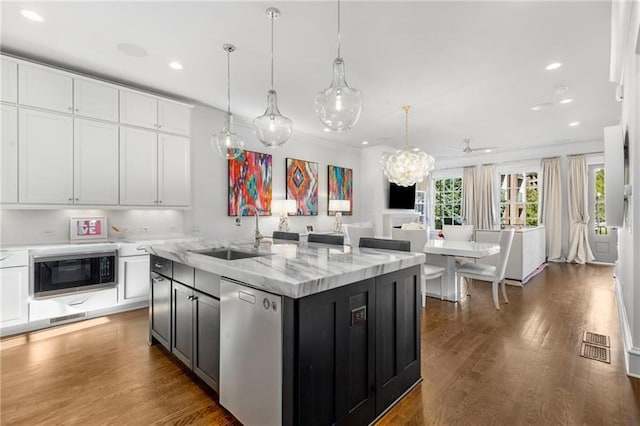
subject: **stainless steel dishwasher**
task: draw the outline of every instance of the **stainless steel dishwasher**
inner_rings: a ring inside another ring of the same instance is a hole
[[[257,425],[282,425],[282,300],[281,296],[254,289],[222,278],[221,283],[220,346],[220,404],[230,411],[239,421],[248,426]]]

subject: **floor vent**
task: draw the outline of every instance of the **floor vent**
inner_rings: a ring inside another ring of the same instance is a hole
[[[588,343],[582,343],[581,351],[580,352],[580,356],[585,358],[592,359],[611,364],[610,355],[610,349],[600,346],[593,345]]]
[[[609,348],[610,346],[610,340],[609,336],[604,335],[591,332],[585,331],[582,340],[583,342],[599,346],[603,346]]]
[[[53,324],[73,319],[82,318],[86,316],[86,313],[75,313],[77,314],[72,314],[64,316],[53,318],[49,320],[50,324]]]

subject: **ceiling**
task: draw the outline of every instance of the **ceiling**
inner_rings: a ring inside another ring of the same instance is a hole
[[[275,23],[275,88],[278,92],[280,111],[294,121],[294,134],[289,143],[295,142],[297,132],[359,147],[364,139],[372,145],[401,146],[403,137],[403,104],[411,104],[409,142],[439,158],[462,155],[463,139],[471,138],[471,146],[497,146],[503,151],[602,138],[602,127],[618,123],[620,108],[615,99],[615,86],[608,81],[610,41],[610,1],[421,2],[375,1],[342,1],[342,49],[348,84],[363,91],[364,101],[361,119],[349,133],[325,133],[313,110],[314,95],[329,85],[336,44],[336,2],[149,1],[141,2],[2,2],[1,48],[6,51],[216,107],[226,110],[226,55],[221,44],[234,43],[238,50],[232,54],[232,112],[251,118],[264,113],[269,82],[270,22],[264,11],[269,6],[277,6],[283,14]],[[147,57],[135,58],[121,53],[115,45],[129,42],[147,49]],[[37,23],[24,19],[18,11],[25,7],[42,14],[45,22]],[[559,106],[555,87],[568,86],[567,96],[575,102]],[[556,105],[543,111],[531,111],[532,105],[552,101]],[[565,64],[557,71],[545,71],[545,65],[557,61]],[[185,67],[180,71],[171,70],[167,64],[176,59]],[[575,120],[581,123],[574,128],[567,125]]]

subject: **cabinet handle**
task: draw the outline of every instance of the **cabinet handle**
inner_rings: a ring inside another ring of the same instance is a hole
[[[157,278],[152,278],[152,281],[155,281],[160,282],[165,280],[164,278],[160,277],[155,277]]]
[[[73,201],[73,197],[69,198],[68,197],[68,201]]]
[[[3,261],[9,257],[7,256],[2,256],[4,257],[0,257],[0,261]]]
[[[75,112],[79,112],[79,109],[77,108],[75,108]]]
[[[163,202],[160,200],[157,202],[161,204]]]
[[[160,124],[159,123],[157,127],[160,128],[163,126]]]
[[[68,107],[68,111],[71,111],[69,112],[73,111],[73,108],[72,107]]]
[[[87,299],[84,300],[76,301],[75,302],[67,303],[68,306],[73,306],[80,305],[85,303]]]
[[[79,201],[79,198],[75,198],[75,201]]]
[[[165,265],[160,263],[156,263],[155,262],[154,267],[161,269],[162,269],[166,266]]]
[[[192,296],[192,300],[194,301],[198,300],[198,297],[196,296]]]
[[[193,300],[193,296],[191,294],[189,297],[188,295],[188,300]]]

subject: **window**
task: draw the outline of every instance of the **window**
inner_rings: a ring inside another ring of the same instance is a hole
[[[439,179],[435,181],[435,198],[434,213],[435,229],[442,229],[442,224],[454,224],[458,225],[462,224],[461,213],[462,187],[462,178],[453,178]]]
[[[594,182],[595,186],[594,209],[594,224],[595,228],[594,231],[596,235],[608,235],[609,231],[606,225],[605,214],[605,181],[604,168],[595,169],[595,177]]]
[[[501,226],[538,226],[538,176],[537,172],[530,172],[528,173],[523,173],[501,174]]]

